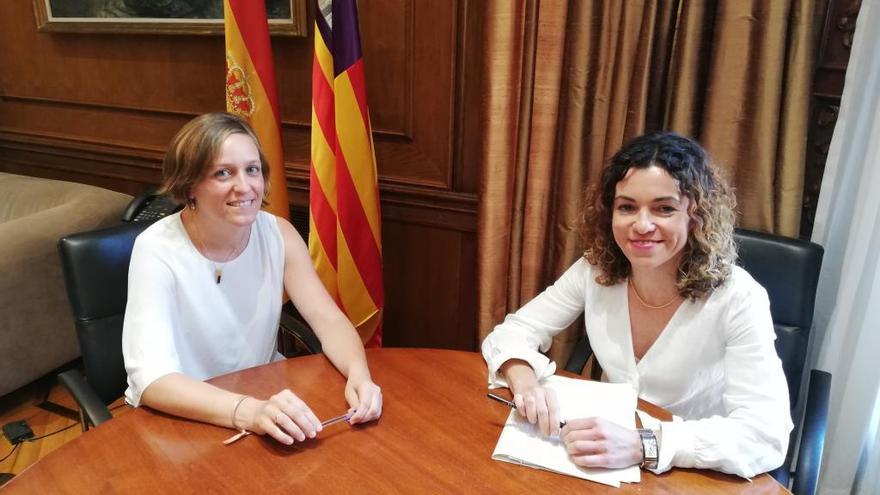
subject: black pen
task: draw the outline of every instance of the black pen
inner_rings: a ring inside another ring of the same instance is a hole
[[[504,404],[516,410],[517,408],[516,404],[512,401],[510,401],[492,393],[488,393],[487,396],[489,398]],[[566,421],[563,420],[559,422],[559,427],[562,428],[566,426]]]

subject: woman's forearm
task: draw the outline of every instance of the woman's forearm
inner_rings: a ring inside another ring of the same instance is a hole
[[[232,412],[242,395],[227,391],[210,384],[200,381],[179,373],[171,373],[156,380],[147,387],[141,398],[141,404],[172,415],[225,427],[242,428],[241,421],[236,425],[232,424]],[[245,403],[239,406],[245,407]],[[243,417],[239,412],[238,416]]]
[[[537,377],[534,371],[527,362],[519,359],[511,359],[502,364],[498,369],[504,376],[508,383],[510,389],[513,394],[522,393],[526,390],[534,387],[538,385]]]
[[[266,399],[262,399],[227,391],[181,374],[176,373],[163,376],[149,385],[142,396],[142,404],[169,414],[185,418],[260,434],[268,434],[283,444],[290,445],[294,442],[314,438],[321,429],[320,422],[304,402],[288,389],[283,390]]]
[[[363,345],[359,336],[346,318],[325,323],[330,328],[318,334],[322,345],[323,351],[332,364],[347,378],[354,378],[371,379]]]

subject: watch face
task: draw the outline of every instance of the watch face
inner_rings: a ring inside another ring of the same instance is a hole
[[[638,431],[642,438],[642,442],[644,455],[644,465],[650,469],[654,469],[657,467],[658,455],[658,445],[653,431],[645,429],[643,429]]]

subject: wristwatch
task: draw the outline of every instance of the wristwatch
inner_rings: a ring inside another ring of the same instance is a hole
[[[648,469],[656,469],[658,465],[659,450],[657,440],[654,431],[650,429],[639,429],[638,431],[641,438],[643,459],[640,467]]]

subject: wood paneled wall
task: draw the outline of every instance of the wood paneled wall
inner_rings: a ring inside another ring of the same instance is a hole
[[[371,0],[359,3],[370,109],[378,162],[383,226],[384,266],[386,290],[385,345],[475,349],[477,197],[479,174],[480,31],[485,14],[482,2],[466,1]],[[83,182],[133,194],[158,181],[162,153],[176,129],[197,114],[224,109],[224,41],[222,36],[37,33],[32,0],[6,0],[0,22],[0,112],[0,171]],[[308,174],[311,107],[312,17],[310,4],[309,38],[272,37],[283,126],[287,183],[294,212],[301,214],[308,202]]]
[[[809,240],[813,230],[824,169],[839,111],[845,77],[852,46],[856,23],[862,0],[827,0],[823,9],[816,13],[822,15],[821,29],[810,100],[811,112],[808,131],[807,152],[805,167],[803,208],[800,237]]]

